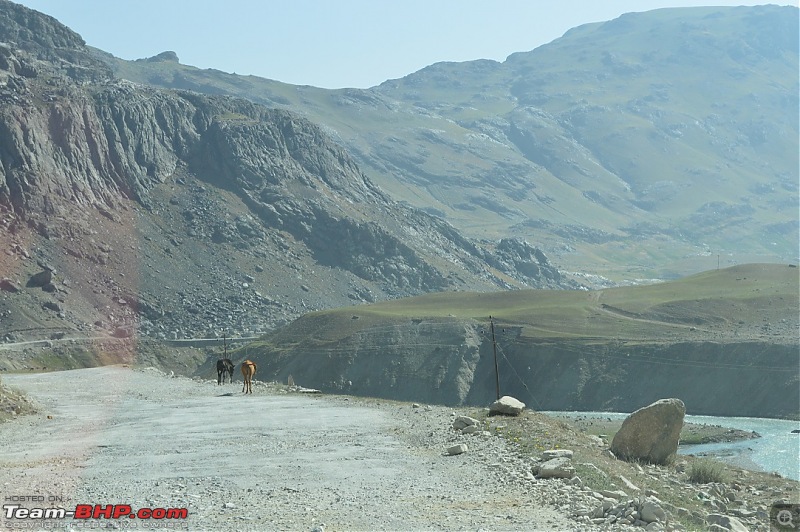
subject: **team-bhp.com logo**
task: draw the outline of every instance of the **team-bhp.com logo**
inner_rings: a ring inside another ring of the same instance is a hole
[[[144,508],[134,511],[130,505],[94,505],[78,504],[73,511],[62,508],[27,508],[17,504],[3,504],[3,514],[6,519],[96,519],[104,518],[109,519],[120,519],[126,517],[130,519],[153,519],[157,520],[184,519],[188,518],[188,508]]]

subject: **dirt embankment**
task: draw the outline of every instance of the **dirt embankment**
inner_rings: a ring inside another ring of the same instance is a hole
[[[496,331],[497,361],[501,393],[516,396],[539,410],[633,411],[661,398],[676,397],[683,400],[691,414],[788,418],[798,417],[800,382],[796,344],[752,341],[731,342],[691,341],[636,343],[583,340],[533,341],[521,337],[518,329],[506,327]],[[475,321],[453,319],[361,331],[334,344],[292,345],[289,350],[253,349],[247,356],[257,361],[265,378],[285,382],[290,373],[299,382],[330,392],[456,405],[486,405],[496,395],[495,358],[492,339],[488,329]]]

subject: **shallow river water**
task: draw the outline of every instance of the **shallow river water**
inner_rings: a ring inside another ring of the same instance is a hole
[[[800,480],[800,435],[791,431],[800,428],[800,423],[794,421],[758,418],[720,417],[708,416],[686,415],[685,422],[700,424],[714,425],[748,431],[754,431],[760,434],[760,438],[727,443],[719,443],[685,446],[679,448],[678,453],[684,455],[709,456],[744,468],[770,472],[776,471],[786,478]],[[544,412],[556,416],[573,416],[623,419],[629,415],[624,413],[594,412]]]

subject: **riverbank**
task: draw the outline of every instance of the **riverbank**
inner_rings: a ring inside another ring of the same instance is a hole
[[[571,413],[545,412],[550,416],[564,421],[577,430],[583,433],[600,437],[610,443],[614,436],[621,426],[627,414],[611,413],[607,415],[600,413]],[[748,440],[761,437],[758,432],[738,429],[719,425],[701,423],[685,422],[680,437],[679,445],[694,445]]]
[[[696,416],[688,414],[685,419],[678,451],[679,455],[709,458],[750,471],[776,473],[794,480],[800,480],[800,438],[791,432],[797,428],[797,421],[759,418]],[[627,416],[623,413],[587,412],[548,412],[551,416],[566,422],[583,433],[599,436],[609,443]]]

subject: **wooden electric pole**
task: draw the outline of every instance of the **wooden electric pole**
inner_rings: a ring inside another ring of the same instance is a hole
[[[492,344],[493,350],[495,371],[496,381],[496,397],[499,401],[500,397],[499,374],[497,356],[496,343],[494,325],[492,316],[489,316],[490,320],[490,325],[492,337]]]

